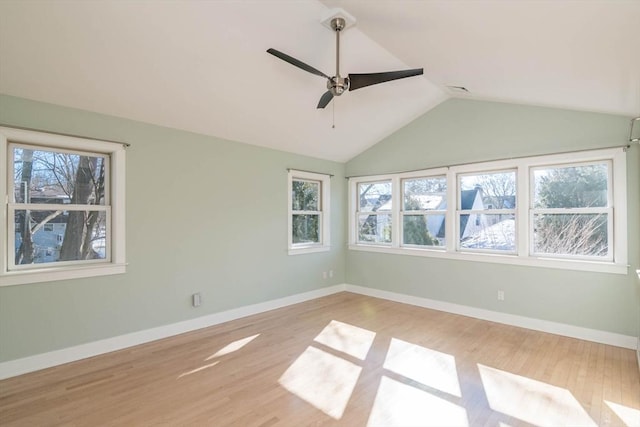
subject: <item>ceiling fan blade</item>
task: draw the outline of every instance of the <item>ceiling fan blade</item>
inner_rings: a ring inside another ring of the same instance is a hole
[[[326,107],[333,98],[335,96],[330,92],[332,91],[327,91],[321,97],[317,106],[318,109],[322,109]]]
[[[349,91],[352,91],[361,88],[385,82],[419,75],[423,75],[423,68],[413,69],[397,71],[376,73],[353,74],[349,74],[349,78],[350,82]]]
[[[330,77],[318,70],[292,57],[273,48],[268,48],[267,52],[299,68],[308,72],[325,78],[330,79]]]

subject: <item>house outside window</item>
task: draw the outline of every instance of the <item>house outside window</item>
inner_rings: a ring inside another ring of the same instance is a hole
[[[330,176],[328,175],[294,170],[290,170],[288,177],[289,196],[288,201],[288,246],[290,255],[315,252],[326,251],[330,250]]]
[[[391,181],[381,181],[379,182],[365,182],[359,183],[357,193],[358,197],[356,219],[358,225],[357,240],[359,243],[370,244],[391,244],[393,232],[392,215],[392,186]]]
[[[516,200],[516,170],[511,171],[498,171],[464,174],[458,176],[458,184],[457,199],[458,205],[456,214],[459,231],[458,249],[461,250],[509,253],[516,253],[516,218],[515,214]]]
[[[62,265],[87,261],[98,262],[109,261],[110,253],[106,240],[110,230],[110,199],[108,191],[109,169],[109,157],[105,155],[47,148],[9,143],[9,154],[13,159],[12,175],[14,179],[9,184],[14,197],[9,206],[9,214],[20,226],[20,232],[14,235],[15,258],[9,257],[8,270],[32,269],[32,264],[51,264]],[[64,232],[56,258],[42,256],[51,253],[51,248],[58,244],[48,231],[53,231],[54,223],[59,224]],[[63,199],[70,202],[63,204]]]
[[[446,241],[446,219],[445,221],[447,203],[446,194],[447,189],[446,176],[437,176],[435,177],[425,177],[407,178],[402,180],[403,203],[402,210],[402,245],[408,247],[423,247],[444,248]]]
[[[0,127],[1,161],[7,166],[8,176],[3,177],[2,187],[7,201],[2,212],[3,224],[14,223],[16,229],[11,233],[5,233],[0,264],[0,284],[7,285],[121,273],[125,271],[124,261],[124,148],[122,144],[31,131]]]

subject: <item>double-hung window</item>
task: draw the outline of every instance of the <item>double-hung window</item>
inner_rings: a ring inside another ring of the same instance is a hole
[[[538,256],[602,260],[613,261],[613,220],[611,177],[611,160],[594,162],[546,166],[531,168],[532,194],[530,200],[531,205],[530,218],[531,253]]]
[[[356,222],[358,225],[357,238],[357,242],[363,244],[374,244],[387,245],[391,244],[393,235],[392,212],[392,184],[391,180],[386,180],[382,181],[360,182],[357,186],[357,199]]]
[[[435,248],[444,248],[445,244],[447,193],[446,176],[436,176],[432,177],[415,177],[402,179],[402,190],[403,198],[402,213],[402,246],[422,248],[428,247]]]
[[[289,254],[295,254],[324,251],[328,251],[330,247],[330,213],[329,209],[330,199],[330,176],[322,174],[300,171],[290,170],[288,175],[289,191],[289,198],[288,202],[289,210],[288,240]]]
[[[478,173],[469,173],[458,175],[457,209],[456,213],[458,229],[458,249],[462,251],[479,251],[505,253],[515,253],[516,249],[516,170],[504,170]]]
[[[0,179],[6,202],[2,214],[3,244],[0,278],[1,284],[16,284],[119,273],[124,271],[124,148],[122,144],[1,127],[2,162],[7,168],[7,174]]]

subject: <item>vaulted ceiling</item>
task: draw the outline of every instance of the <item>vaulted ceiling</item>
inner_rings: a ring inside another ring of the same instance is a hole
[[[47,102],[337,161],[348,160],[451,96],[617,114],[631,117],[640,115],[640,0],[569,1],[433,0],[350,0],[158,1],[146,0],[81,2],[56,0],[28,1],[3,0],[0,4],[0,93]],[[340,74],[384,71],[424,67],[424,75],[364,88],[338,97],[324,110],[315,107],[326,88],[325,81],[266,53],[267,48],[278,49],[328,74],[335,74],[335,34],[319,22],[333,7],[342,7],[357,19],[357,24],[342,33]],[[449,85],[466,87],[470,93],[451,92]]]

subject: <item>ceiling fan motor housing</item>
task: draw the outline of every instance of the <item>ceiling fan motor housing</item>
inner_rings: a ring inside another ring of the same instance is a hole
[[[349,77],[342,77],[338,75],[333,77],[327,81],[327,89],[329,89],[334,96],[339,96],[343,93],[349,89]]]

